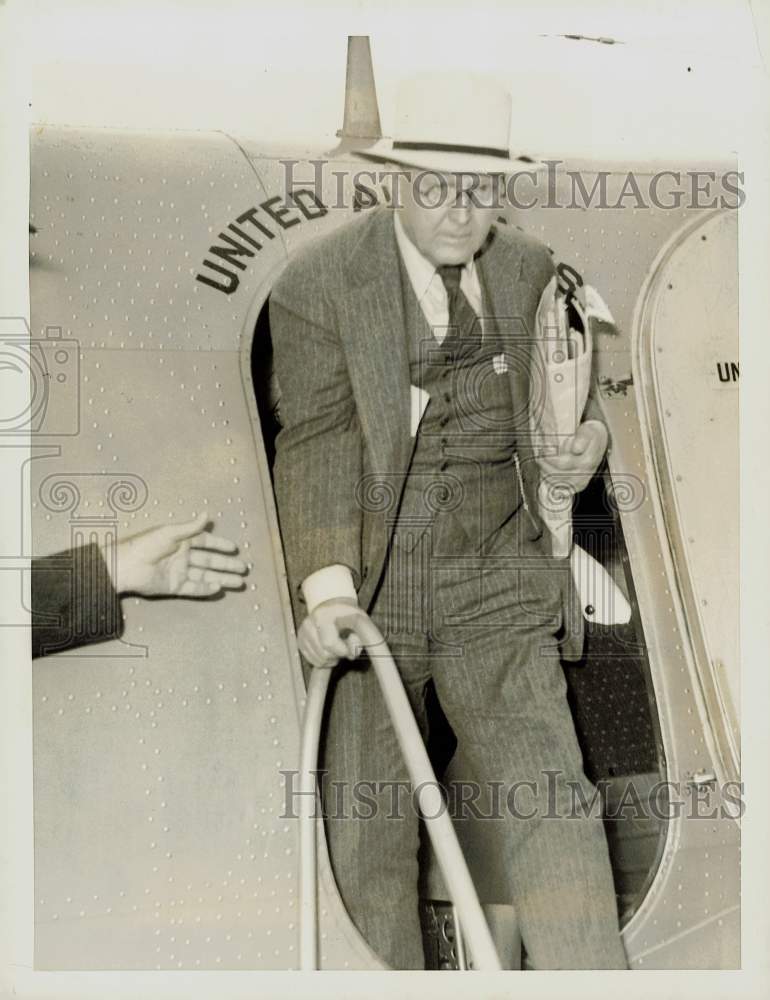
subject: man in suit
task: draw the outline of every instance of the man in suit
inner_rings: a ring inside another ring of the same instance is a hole
[[[368,150],[368,157],[399,165],[398,207],[372,210],[309,247],[291,263],[272,292],[270,314],[284,426],[276,442],[275,489],[302,654],[317,669],[356,657],[356,636],[343,634],[337,622],[358,606],[369,612],[391,647],[418,720],[426,732],[425,691],[430,680],[456,736],[468,774],[481,788],[498,781],[506,804],[495,830],[527,954],[535,968],[624,968],[607,846],[599,817],[574,813],[575,789],[589,802],[594,790],[585,777],[568,705],[557,640],[570,583],[567,560],[553,558],[537,509],[538,478],[545,473],[566,476],[575,491],[585,487],[607,448],[606,428],[589,420],[549,458],[533,453],[529,422],[533,375],[529,345],[539,300],[554,271],[547,248],[519,232],[494,228],[500,179],[520,166],[509,155],[510,97],[490,81],[432,77],[408,82],[400,93],[395,140]],[[322,761],[344,802],[324,798],[334,874],[350,916],[376,952],[394,968],[423,968],[417,897],[418,818],[410,804],[393,798],[406,773],[373,671],[360,661],[335,672]],[[365,782],[369,808],[355,812]]]

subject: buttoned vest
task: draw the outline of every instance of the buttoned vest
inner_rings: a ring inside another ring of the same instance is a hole
[[[451,350],[458,345],[450,330],[442,344],[437,341],[420,306],[402,261],[400,267],[411,384],[429,393],[429,401],[418,428],[396,523],[401,537],[419,538],[430,527],[434,551],[450,554],[479,551],[492,534],[520,508],[522,501],[516,462],[511,387],[493,322],[483,322],[483,336],[474,349],[473,338],[461,338],[471,331],[460,331],[460,351]],[[482,301],[489,301],[482,287]]]

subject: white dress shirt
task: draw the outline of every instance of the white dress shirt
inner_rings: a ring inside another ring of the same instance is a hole
[[[399,214],[395,211],[394,220],[396,241],[415,295],[426,319],[439,343],[445,338],[448,326],[448,300],[446,290],[434,264],[421,253],[408,237],[401,222]],[[300,585],[309,613],[321,602],[335,598],[357,598],[351,571],[346,565],[334,564],[320,569],[309,575]],[[481,314],[482,294],[474,258],[462,266],[460,287],[477,315]]]
[[[395,213],[395,228],[396,240],[409,278],[419,304],[439,343],[445,338],[449,321],[447,293],[436,266],[423,256],[407,236],[398,213]],[[481,315],[481,288],[475,264],[475,260],[472,258],[462,266],[460,288],[477,315]]]

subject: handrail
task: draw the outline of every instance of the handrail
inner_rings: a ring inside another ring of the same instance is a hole
[[[475,968],[481,971],[499,971],[501,965],[479,900],[395,662],[378,628],[363,611],[358,610],[337,620],[339,629],[354,632],[368,653],[379,682],[427,830],[452,901],[459,916],[463,934]],[[300,862],[300,966],[303,971],[318,968],[316,785],[314,774],[317,764],[322,712],[331,674],[331,669],[313,667],[309,683],[302,731],[300,773]]]

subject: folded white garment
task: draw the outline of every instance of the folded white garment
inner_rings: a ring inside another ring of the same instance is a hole
[[[576,331],[569,326],[565,299],[558,291],[557,279],[555,275],[542,293],[536,315],[536,334],[532,362],[533,366],[530,422],[539,450],[548,449],[554,453],[562,439],[575,433],[580,423],[589,392],[592,360],[592,343],[590,323],[584,323],[584,331]]]
[[[626,624],[631,620],[631,607],[628,601],[607,570],[579,545],[575,544],[572,548],[570,560],[572,575],[579,597],[583,614],[586,619],[603,625]]]

